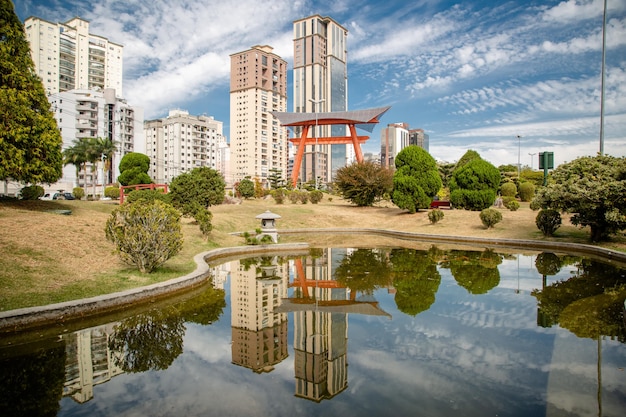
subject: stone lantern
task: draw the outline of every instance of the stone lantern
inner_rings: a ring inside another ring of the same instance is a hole
[[[278,242],[278,235],[275,223],[276,220],[281,218],[281,216],[272,212],[268,210],[267,211],[256,216],[256,218],[261,220],[261,232],[255,237],[260,241],[265,235],[270,236],[273,242],[276,243]]]

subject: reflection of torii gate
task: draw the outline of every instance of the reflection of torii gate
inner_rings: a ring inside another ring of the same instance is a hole
[[[391,317],[391,315],[380,308],[378,301],[360,301],[356,299],[356,291],[350,290],[350,300],[317,300],[310,298],[309,288],[349,288],[339,284],[337,280],[314,280],[306,278],[304,268],[301,259],[294,259],[296,269],[295,274],[294,281],[289,283],[289,287],[298,287],[302,289],[303,298],[293,298],[283,299],[282,304],[275,309],[276,312],[305,311],[313,310],[330,313],[349,313]]]
[[[391,106],[386,107],[362,110],[338,112],[306,113],[276,112],[271,112],[280,122],[282,126],[289,127],[302,127],[301,137],[289,139],[298,147],[295,157],[292,175],[292,186],[296,186],[306,145],[317,145],[348,144],[352,143],[355,151],[357,163],[363,162],[363,156],[360,145],[369,139],[369,136],[357,136],[356,131],[356,126],[371,132],[374,124],[379,123],[379,119]],[[350,136],[319,137],[307,137],[310,128],[319,125],[348,125],[350,132]]]

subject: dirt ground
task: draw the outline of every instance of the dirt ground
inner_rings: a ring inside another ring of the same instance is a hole
[[[54,291],[70,283],[93,280],[95,276],[127,269],[114,252],[114,245],[105,239],[104,228],[110,213],[118,204],[114,201],[100,202],[78,201],[37,201],[27,205],[2,201],[0,207],[0,295],[23,290],[26,285],[31,292]],[[566,215],[554,238],[544,238],[534,224],[537,213],[528,208],[528,203],[523,203],[519,211],[502,210],[503,221],[491,229],[486,229],[481,223],[478,212],[444,209],[444,219],[436,224],[430,224],[427,210],[411,214],[388,203],[379,204],[374,207],[356,207],[336,196],[331,201],[327,197],[319,204],[275,204],[274,199],[246,200],[242,204],[213,206],[209,209],[213,214],[213,230],[208,243],[201,238],[198,228],[188,219],[184,219],[185,249],[176,257],[188,257],[187,263],[195,254],[216,246],[232,246],[245,244],[242,237],[232,236],[232,232],[253,231],[261,225],[255,216],[269,210],[281,216],[277,223],[279,234],[281,229],[338,227],[347,228],[373,228],[406,231],[424,234],[489,238],[532,239],[588,243],[588,231],[571,226]],[[622,236],[605,246],[626,252],[626,239]],[[381,238],[358,236],[361,244],[377,244]],[[71,215],[63,215],[53,210],[70,209]]]

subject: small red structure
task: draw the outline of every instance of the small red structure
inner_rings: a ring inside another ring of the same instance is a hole
[[[369,139],[369,136],[357,136],[356,131],[356,127],[363,128],[371,132],[373,125],[379,123],[379,119],[385,112],[389,110],[390,106],[386,107],[362,110],[339,112],[305,113],[279,112],[271,112],[281,123],[284,127],[302,127],[301,137],[290,139],[297,147],[292,174],[292,186],[296,186],[306,145],[312,145],[319,144],[323,145],[334,144],[347,144],[352,143],[355,151],[357,162],[363,162],[363,156],[360,145]],[[310,128],[319,125],[343,125],[349,126],[350,136],[332,137],[307,137]]]
[[[142,190],[146,189],[153,190],[158,189],[162,189],[166,195],[168,192],[168,184],[135,184],[137,185],[121,186],[120,189],[120,204],[123,204],[125,195],[125,191],[123,191],[127,189],[136,190]]]

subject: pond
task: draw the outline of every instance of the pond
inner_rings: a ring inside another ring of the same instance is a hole
[[[305,254],[282,254],[224,261],[211,267],[213,284],[161,304],[120,315],[104,323],[85,322],[82,328],[67,328],[0,343],[0,415],[5,416],[390,416],[624,416],[626,412],[626,333],[623,311],[626,294],[626,270],[596,260],[564,254],[451,247],[446,249],[428,245],[421,248],[397,247],[373,248],[314,248]]]

